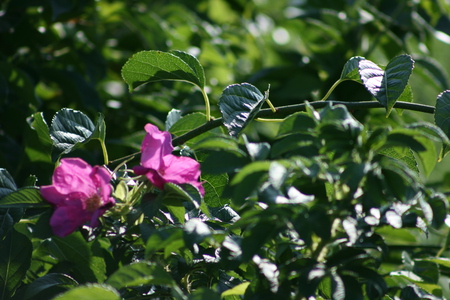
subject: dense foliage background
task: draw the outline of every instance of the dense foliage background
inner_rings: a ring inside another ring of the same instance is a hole
[[[387,119],[385,108],[352,109],[350,113],[342,105],[292,114],[283,122],[249,122],[240,138],[231,138],[223,125],[188,141],[177,150],[202,162],[202,178],[208,186],[204,199],[187,187],[169,186],[159,194],[145,193],[143,188],[129,185],[118,177],[134,176],[122,166],[114,183],[117,206],[102,221],[102,227],[90,231],[85,228],[63,239],[53,236],[48,225],[50,207],[5,205],[0,215],[0,299],[48,299],[68,290],[63,299],[145,299],[171,297],[182,299],[273,299],[310,299],[435,299],[450,298],[449,229],[447,223],[449,179],[448,157],[437,163],[441,146],[448,147],[445,109],[439,128],[433,125],[436,115],[408,110],[393,110]],[[95,136],[62,155],[82,158],[92,164],[103,164],[106,147],[112,171],[122,157],[139,152],[146,122],[155,124],[177,137],[205,123],[203,95],[199,88],[181,81],[155,81],[131,91],[121,74],[123,65],[136,53],[145,50],[180,50],[196,56],[204,70],[212,117],[221,118],[219,101],[227,85],[246,82],[265,92],[270,84],[270,100],[275,107],[320,101],[341,76],[345,64],[357,55],[385,67],[397,55],[409,54],[415,63],[407,89],[411,89],[407,99],[434,107],[439,94],[444,107],[450,97],[440,94],[449,88],[450,50],[450,4],[443,0],[425,1],[294,1],[233,1],[215,0],[193,1],[21,0],[0,3],[0,197],[5,197],[21,187],[48,185],[57,160],[67,148],[57,148],[45,128],[64,107],[83,112],[83,120],[90,118]],[[364,84],[350,77],[334,89],[327,99],[350,102],[375,100]],[[139,165],[138,155],[126,164]]]

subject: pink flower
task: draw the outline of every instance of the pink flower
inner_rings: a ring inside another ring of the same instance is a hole
[[[62,158],[60,164],[55,170],[52,177],[53,185],[41,186],[41,195],[56,208],[51,218],[50,223],[55,235],[62,237],[66,236],[73,232],[79,227],[89,221],[91,227],[96,227],[99,223],[98,218],[104,214],[106,210],[115,205],[114,199],[110,196],[112,188],[110,184],[111,176],[109,172],[104,168],[100,166],[91,166],[83,160],[79,158]]]
[[[176,156],[172,154],[173,149],[171,136],[169,132],[161,131],[154,125],[148,123],[145,127],[147,134],[143,141],[141,149],[141,166],[137,166],[133,168],[134,172],[138,175],[145,175],[156,188],[163,189],[165,183],[183,184],[187,183],[197,187],[202,195],[204,195],[204,189],[201,182],[198,181],[200,174],[200,164],[192,158],[181,156]]]

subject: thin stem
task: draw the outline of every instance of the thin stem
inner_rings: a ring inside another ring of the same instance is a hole
[[[327,93],[323,98],[321,101],[324,101],[328,99],[328,98],[337,86],[342,82],[346,80],[347,79],[340,79],[334,83]]]
[[[206,120],[209,121],[211,120],[210,105],[209,99],[207,94],[204,88],[199,89],[201,90],[205,103],[205,108]]]
[[[273,113],[274,112],[275,114],[276,110],[276,109],[273,105],[269,99],[264,100],[266,101],[266,102],[269,106]]]
[[[107,164],[108,164],[109,160],[108,159],[108,155],[107,150],[105,144],[101,139],[100,142],[103,154],[104,159],[104,163]]]
[[[173,139],[172,144],[175,146],[180,145],[199,135],[224,124],[221,117],[213,120],[210,119],[204,124],[184,134]],[[377,101],[364,101],[356,102],[334,101],[322,101],[310,102],[309,105],[315,108],[323,108],[330,104],[335,105],[337,104],[346,106],[349,109],[359,109],[382,108],[384,107]],[[279,107],[273,113],[272,109],[262,109],[257,113],[256,118],[273,117],[284,117],[297,112],[306,111],[306,103],[299,104]],[[435,108],[432,106],[414,103],[399,101],[395,103],[394,108],[398,108],[432,114],[434,114]],[[109,165],[117,163],[130,158],[134,156],[139,157],[141,152],[137,152],[109,162]]]
[[[285,119],[276,119],[260,118],[256,118],[255,121],[264,122],[281,122]]]

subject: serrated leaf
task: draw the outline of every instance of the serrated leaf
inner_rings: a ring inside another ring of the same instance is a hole
[[[98,139],[101,143],[104,150],[104,143],[106,132],[106,128],[103,115],[100,113],[95,125],[85,114],[80,111],[64,108],[56,113],[52,121],[50,128],[50,135],[53,141],[53,144],[56,151],[57,159],[63,154],[67,154],[78,148],[83,144],[88,142],[92,139]],[[104,152],[106,162],[107,160],[106,152]]]
[[[134,287],[142,285],[162,285],[171,287],[176,285],[172,277],[166,271],[163,267],[153,262],[140,262],[134,263],[123,267],[114,272],[106,281],[106,283],[117,289],[128,287]]]
[[[222,197],[223,192],[229,181],[227,173],[222,173],[224,174],[219,174],[215,175],[211,174],[201,174],[201,181],[203,182],[203,186],[205,190],[204,202],[210,207],[219,207],[230,203],[230,199]]]
[[[450,113],[450,90],[448,90],[438,95],[436,105],[434,117],[436,125],[450,138],[450,117],[449,119]],[[443,145],[439,158],[442,159],[450,150],[450,145]]]
[[[129,87],[130,92],[142,84],[164,80],[184,81],[189,82],[203,89],[205,84],[205,80],[203,68],[195,57],[185,52],[177,51],[164,52],[160,51],[151,50],[136,53],[126,62],[122,69],[122,76]]]
[[[0,200],[0,207],[5,208],[12,208],[10,207],[18,208],[41,207],[51,207],[51,205],[46,201],[42,197],[40,193],[39,188],[35,187],[29,187],[25,188],[22,188],[14,192],[7,195]]]
[[[268,92],[264,95],[255,87],[248,83],[243,83],[241,84],[234,84],[225,88],[220,99],[219,104],[220,110],[222,114],[224,124],[231,136],[237,137],[240,133],[256,115],[259,111],[262,105],[268,96]]]
[[[29,268],[31,263],[32,245],[31,241],[24,235],[14,229],[9,231],[5,238],[0,242],[0,300],[4,300],[11,299],[12,296],[21,283],[26,274],[26,273]]]
[[[365,60],[365,58],[360,56],[354,56],[356,57],[351,57],[345,64],[341,73],[340,80],[352,80],[359,81],[361,80],[358,72],[359,68],[359,62],[363,60]]]
[[[35,130],[42,144],[47,147],[51,147],[53,143],[50,134],[49,128],[43,116],[43,112],[39,112],[32,115],[32,121],[30,125],[33,130]]]
[[[86,300],[119,300],[123,298],[120,295],[117,290],[110,286],[102,284],[88,284],[86,285],[77,287],[55,297],[54,300],[77,300],[81,299]]]
[[[379,154],[385,155],[392,158],[403,161],[410,169],[418,173],[419,173],[418,163],[417,162],[411,149],[407,148],[394,147],[390,147],[388,148],[384,148],[378,151]]]
[[[3,168],[0,168],[0,199],[1,199],[5,196],[17,190],[17,187],[14,181],[14,180],[7,170]]]
[[[31,298],[35,296],[41,292],[47,289],[55,287],[59,287],[70,288],[78,285],[78,282],[68,275],[61,273],[49,273],[41,277],[40,277],[35,280],[30,284],[27,287],[24,294],[24,300]]]
[[[412,58],[408,55],[401,55],[394,58],[389,62],[384,71],[378,66],[372,62],[367,60],[363,60],[359,61],[359,71],[360,77],[364,85],[369,91],[386,109],[386,116],[389,115],[395,103],[403,92],[407,84],[414,65]]]

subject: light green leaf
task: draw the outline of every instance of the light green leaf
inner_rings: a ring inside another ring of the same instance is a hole
[[[287,117],[280,125],[278,133],[278,137],[289,134],[292,134],[302,132],[311,132],[315,129],[316,124],[315,120],[306,113],[304,112],[297,112]]]
[[[38,112],[32,115],[32,121],[30,125],[33,130],[35,130],[39,138],[39,139],[43,145],[50,148],[50,150],[53,143],[51,138],[49,129],[42,112]]]
[[[110,286],[102,284],[88,284],[86,285],[77,287],[55,297],[54,300],[81,300],[79,299],[88,300],[121,300],[122,298],[117,290],[116,290]]]
[[[122,76],[129,87],[130,92],[142,84],[164,80],[186,81],[198,86],[202,90],[205,84],[205,78],[203,68],[195,57],[187,53],[179,51],[175,51],[165,52],[152,50],[139,52],[133,55],[125,64],[122,69]]]
[[[394,58],[389,62],[384,71],[382,69],[372,62],[367,60],[363,60],[359,61],[359,74],[364,85],[369,91],[386,109],[386,116],[389,115],[395,103],[403,92],[407,84],[415,63],[409,55],[401,55]]]
[[[182,117],[176,122],[170,128],[169,132],[176,136],[180,136],[200,126],[205,124],[205,114],[198,112],[194,112],[196,113],[189,114]],[[210,136],[214,136],[222,133],[219,127],[214,129],[206,132],[196,137],[189,140],[186,144],[191,147],[198,141]]]
[[[18,232],[13,228],[0,243],[0,300],[7,300],[11,298],[15,291],[22,282],[31,263],[32,247],[31,241],[24,235]]]
[[[50,204],[43,199],[40,193],[39,188],[35,187],[28,187],[26,188],[22,188],[11,193],[7,195],[0,200],[0,207],[6,208],[10,208],[12,207],[17,208],[40,207],[44,208],[46,207],[50,207]]]
[[[351,57],[345,64],[341,73],[340,80],[348,80],[361,81],[358,71],[359,69],[359,62],[363,60],[365,60],[365,58],[360,56],[354,56],[356,57]]]
[[[250,284],[250,282],[244,282],[232,288],[225,291],[221,294],[222,297],[234,295],[244,295],[247,288]]]
[[[219,104],[220,110],[222,114],[224,124],[231,136],[237,137],[240,133],[256,115],[264,102],[268,97],[268,92],[264,95],[255,87],[248,83],[244,83],[240,84],[234,84],[225,88],[220,99]]]
[[[403,161],[410,169],[418,173],[419,173],[419,170],[417,162],[411,149],[407,148],[395,147],[391,147],[387,148],[383,148],[377,152],[380,154],[385,155],[392,158]]]

